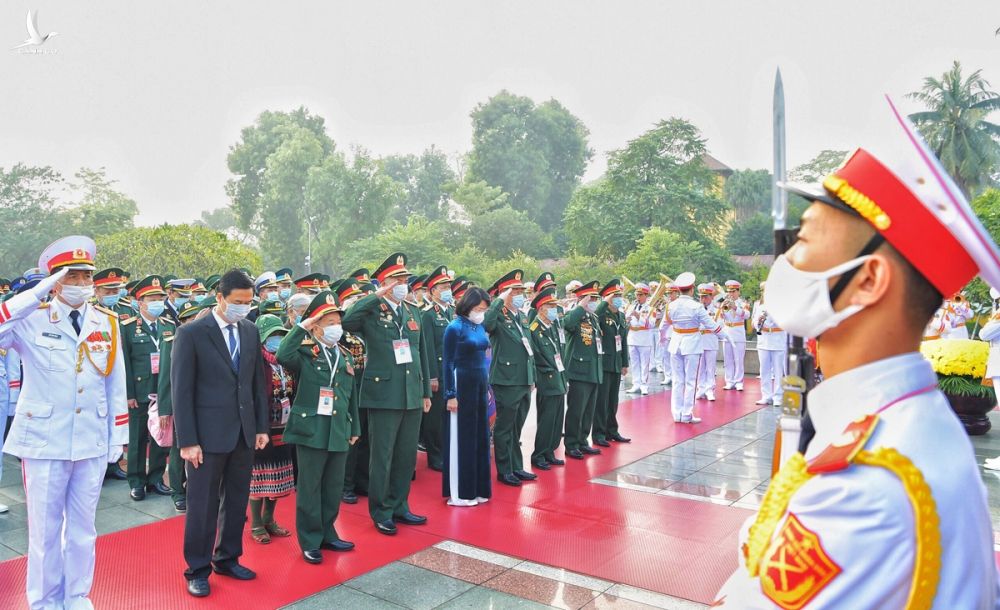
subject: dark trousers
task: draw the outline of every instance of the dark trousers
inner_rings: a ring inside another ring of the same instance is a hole
[[[339,541],[334,524],[339,512],[347,452],[334,452],[297,445],[296,449],[298,457],[299,477],[296,488],[296,528],[299,545],[302,550],[319,550],[321,543]]]
[[[172,490],[172,500],[175,501],[185,498],[185,491],[184,486],[186,479],[185,466],[185,462],[180,456],[180,450],[177,444],[176,431],[175,426],[174,444],[170,449],[167,468],[168,483]]]
[[[367,495],[369,486],[370,446],[368,418],[368,409],[359,409],[360,436],[357,442],[351,446],[347,454],[344,479],[344,491]]]
[[[485,368],[459,367],[456,374],[458,411],[454,414],[446,410],[441,414],[445,458],[443,463],[442,494],[446,497],[453,496],[467,500],[491,497],[490,436],[488,414],[488,374]],[[453,476],[458,489],[452,489]]]
[[[531,456],[532,464],[555,459],[554,451],[559,446],[565,412],[565,394],[546,396],[536,395],[537,425],[534,450]]]
[[[567,396],[567,409],[565,419],[565,449],[570,450],[589,446],[587,438],[592,426],[592,422],[599,388],[599,384],[573,380],[569,384]]]
[[[211,564],[226,566],[236,563],[243,552],[242,540],[246,517],[254,452],[244,442],[241,434],[234,449],[228,453],[204,453],[204,461],[197,469],[187,463],[187,507],[184,536],[184,556],[188,566],[184,576],[189,579],[208,577],[211,571]]]
[[[433,465],[440,469],[442,465],[442,424],[444,420],[444,413],[446,405],[443,389],[432,394],[431,403],[431,409],[423,415],[421,427],[421,441],[426,449],[427,461],[429,466]]]
[[[617,414],[621,381],[621,375],[606,371],[603,376],[603,380],[599,387],[592,429],[592,439],[597,440],[606,440],[618,431]]]
[[[523,470],[523,458],[520,447],[520,434],[527,417],[527,413],[530,407],[530,386],[503,386],[493,385],[496,407],[496,417],[493,431],[494,455],[498,475],[509,474],[515,471]]]
[[[169,449],[161,447],[151,440],[148,430],[148,413],[149,401],[145,403],[139,402],[137,408],[129,410],[128,416],[129,438],[127,457],[127,467],[128,483],[131,488],[144,487],[148,484],[162,482]],[[147,448],[148,450],[148,472],[147,469]]]
[[[371,454],[369,473],[369,512],[374,521],[383,522],[410,512],[408,497],[416,463],[417,444],[423,409],[368,409],[368,417]]]

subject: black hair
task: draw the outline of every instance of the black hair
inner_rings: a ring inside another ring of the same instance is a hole
[[[217,288],[217,292],[222,294],[225,299],[234,290],[248,289],[253,290],[254,286],[253,282],[245,272],[234,268],[224,274],[220,280]]]
[[[491,300],[486,291],[478,287],[470,287],[459,301],[456,307],[456,315],[464,317],[468,317],[470,312],[481,303],[485,302],[488,306]]]
[[[929,280],[892,246],[886,242],[887,247],[900,262],[905,272],[905,293],[908,306],[907,313],[912,323],[922,330],[931,320],[938,308],[942,305],[945,297],[931,284]]]

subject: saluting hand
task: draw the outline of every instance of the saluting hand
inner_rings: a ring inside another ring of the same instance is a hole
[[[380,297],[385,297],[390,294],[393,288],[400,280],[397,278],[389,278],[381,287],[376,290],[376,295]]]

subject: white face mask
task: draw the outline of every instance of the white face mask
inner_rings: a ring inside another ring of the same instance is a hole
[[[337,344],[343,335],[343,326],[338,324],[325,327],[323,328],[324,341],[330,346]]]
[[[235,323],[245,318],[248,314],[251,308],[250,304],[239,304],[227,303],[225,312],[223,314],[224,318],[231,323]]]
[[[821,272],[808,272],[795,269],[784,255],[776,258],[768,276],[764,291],[764,301],[768,304],[767,310],[777,325],[791,334],[805,338],[813,338],[836,326],[849,317],[865,308],[861,305],[850,305],[839,311],[834,311],[829,293],[828,280],[841,275],[861,265],[870,255],[858,257]]]
[[[404,283],[395,285],[392,289],[392,294],[393,298],[397,301],[401,301],[407,296],[409,291],[408,286]]]
[[[73,308],[78,307],[94,296],[94,289],[93,285],[81,286],[60,284],[61,288],[60,295],[63,300]]]
[[[485,312],[481,311],[474,311],[469,314],[468,318],[472,322],[478,325],[483,323],[485,318]]]

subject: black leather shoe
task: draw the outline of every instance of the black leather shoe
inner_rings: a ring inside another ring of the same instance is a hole
[[[583,460],[585,456],[579,449],[566,450],[565,454],[567,457],[579,460]]]
[[[107,466],[106,478],[109,478],[117,480],[127,480],[127,474],[117,463]]]
[[[320,545],[320,549],[341,552],[349,551],[355,548],[355,544],[352,542],[341,540],[337,540],[332,542],[325,542]]]
[[[532,467],[540,470],[547,471],[551,469],[551,467],[548,462],[544,461],[540,461],[538,462],[532,462]]]
[[[307,550],[302,552],[303,559],[308,563],[313,564],[320,564],[323,559],[320,550]]]
[[[367,489],[356,489],[355,492],[357,496],[362,497],[366,497],[369,495]]]
[[[433,471],[440,472],[444,471],[443,470],[443,465],[439,462],[429,462],[428,464],[428,468]]]
[[[230,577],[239,580],[252,580],[256,578],[256,573],[248,568],[242,566],[235,562],[234,564],[225,566],[213,566],[213,571],[217,574]]]
[[[622,443],[629,443],[633,440],[631,438],[625,437],[617,433],[611,436],[611,440]]]
[[[537,475],[522,470],[518,470],[513,472],[514,476],[523,481],[532,481],[538,479]]]
[[[549,465],[552,466],[561,466],[565,465],[565,461],[561,459],[556,458],[552,457],[554,458],[548,459],[546,460]]]
[[[186,503],[186,499],[182,498],[174,501],[175,511],[179,513],[186,513],[187,507]]]
[[[210,586],[207,578],[196,578],[187,581],[187,590],[189,594],[195,597],[207,597],[210,593]]]
[[[351,491],[345,491],[342,495],[342,502],[349,504],[358,504],[358,497],[355,492]]]
[[[393,517],[393,521],[398,524],[413,525],[424,525],[427,521],[427,517],[415,514],[411,512],[408,512],[403,515]]]
[[[588,446],[579,448],[581,452],[588,455],[597,455],[601,454],[601,450]]]
[[[418,442],[417,446],[417,450],[420,452],[426,452],[426,446],[422,443]]]
[[[609,447],[612,445],[606,440],[602,439],[598,439],[594,441],[594,444],[603,447]]]
[[[158,481],[156,483],[148,485],[147,486],[146,490],[157,494],[163,496],[168,496],[173,494],[173,490],[162,482]]]
[[[136,487],[130,489],[129,495],[133,501],[141,501],[145,499],[146,495],[145,489],[141,487]]]
[[[383,522],[375,522],[375,526],[378,532],[387,535],[395,535],[398,531],[395,525],[392,520],[388,520]]]
[[[501,474],[497,476],[498,481],[506,485],[517,487],[522,485],[521,480],[511,473],[506,474]]]

